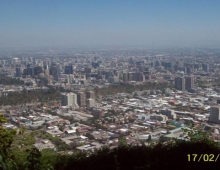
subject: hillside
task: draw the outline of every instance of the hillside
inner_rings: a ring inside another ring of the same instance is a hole
[[[189,141],[173,141],[153,143],[148,146],[142,144],[142,146],[134,146],[128,145],[125,138],[120,138],[118,148],[110,149],[109,146],[93,152],[84,152],[74,151],[72,155],[67,152],[56,152],[50,149],[46,149],[41,152],[34,148],[30,144],[30,148],[26,147],[27,144],[23,145],[21,144],[17,145],[13,144],[16,135],[22,135],[25,130],[21,128],[19,133],[16,134],[16,130],[8,130],[3,128],[2,125],[7,120],[0,114],[0,170],[103,170],[101,169],[109,170],[158,170],[162,169],[177,170],[175,169],[184,170],[199,169],[204,170],[213,169],[211,170],[219,169],[220,165],[220,148],[217,142],[215,142],[208,138],[208,133],[201,131],[193,132],[193,133]],[[31,140],[26,137],[24,140],[28,141]],[[31,137],[35,139],[35,136]]]

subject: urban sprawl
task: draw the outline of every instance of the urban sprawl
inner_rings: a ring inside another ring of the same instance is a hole
[[[220,54],[218,49],[139,49],[135,48],[129,49],[90,49],[84,50],[80,49],[26,50],[1,50],[0,55],[0,111],[9,121],[2,126],[9,129],[27,128],[25,133],[32,131],[40,131],[58,138],[69,147],[68,152],[73,152],[77,150],[86,151],[93,151],[107,145],[111,149],[118,146],[122,137],[128,144],[135,145],[145,144],[145,145],[162,140],[166,141],[174,139],[183,140],[189,140],[188,132],[201,128],[204,131],[210,132],[210,137],[217,142],[220,138],[219,130],[220,116]],[[60,147],[49,139],[37,137],[34,146],[41,150],[49,148],[56,150]]]

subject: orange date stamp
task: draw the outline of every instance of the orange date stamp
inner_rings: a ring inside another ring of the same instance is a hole
[[[187,154],[187,161],[190,162],[217,162],[220,156],[220,154]]]

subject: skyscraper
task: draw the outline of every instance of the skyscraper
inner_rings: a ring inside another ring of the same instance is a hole
[[[209,121],[215,123],[220,123],[220,107],[218,106],[212,106],[210,109],[210,114]]]
[[[209,72],[209,64],[202,64],[202,68],[205,72]]]
[[[185,79],[185,89],[188,90],[194,88],[194,77],[192,76],[186,76]]]
[[[184,91],[185,89],[185,78],[183,77],[175,77],[175,87],[177,90]]]
[[[27,75],[31,75],[29,76],[34,77],[35,73],[34,75],[34,66],[32,64],[28,64],[27,67]]]
[[[21,77],[21,68],[20,67],[16,67],[16,77]]]
[[[53,76],[54,80],[58,81],[61,76],[61,72],[59,66],[55,64],[53,64],[50,69],[50,74]]]
[[[73,66],[72,65],[69,65],[65,66],[65,68],[64,73],[67,74],[73,74]]]

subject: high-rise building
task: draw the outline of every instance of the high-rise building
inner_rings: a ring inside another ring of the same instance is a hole
[[[155,63],[155,65],[153,66],[157,67],[161,67],[161,63],[160,60],[156,60]]]
[[[202,64],[202,68],[205,72],[209,72],[209,64]]]
[[[107,79],[111,76],[113,76],[113,73],[110,71],[105,71],[105,78]]]
[[[162,109],[164,110],[160,110],[160,112],[162,115],[166,115],[169,119],[176,119],[176,115],[174,111],[175,110],[167,109]]]
[[[194,70],[198,70],[197,71],[201,69],[201,64],[197,63],[195,64],[194,65]]]
[[[67,106],[68,104],[68,95],[64,93],[62,93],[60,97],[61,102],[61,106]]]
[[[123,81],[123,82],[127,82],[128,80],[128,73],[123,73],[122,77]]]
[[[152,75],[149,74],[145,75],[145,80],[151,81],[151,76]]]
[[[187,66],[189,67],[186,67],[186,72],[187,74],[191,74],[193,72],[191,67]]]
[[[87,74],[91,73],[91,70],[93,70],[89,67],[85,67],[84,70],[85,73]]]
[[[192,76],[186,76],[185,79],[185,89],[187,90],[195,88],[194,87],[194,77]]]
[[[128,61],[130,65],[134,65],[135,63],[134,59],[131,57],[128,59]]]
[[[42,67],[38,66],[35,66],[34,69],[34,74],[37,75],[43,73],[43,71]]]
[[[86,96],[84,92],[78,92],[77,95],[77,102],[79,106],[85,106],[86,104]]]
[[[166,68],[166,69],[171,68],[173,67],[173,63],[172,62],[168,62],[164,61],[161,63],[162,66]]]
[[[218,106],[213,106],[210,108],[210,112],[209,121],[215,123],[220,123],[220,107]]]
[[[94,107],[95,105],[95,100],[91,98],[90,98],[86,100],[86,106],[89,107]]]
[[[92,62],[92,67],[96,69],[97,68],[99,67],[99,63],[97,62]]]
[[[67,74],[73,74],[73,66],[72,65],[69,65],[65,66],[65,68],[64,73]]]
[[[135,72],[128,72],[128,81],[133,81],[134,73]]]
[[[34,66],[32,64],[28,64],[27,67],[27,75],[31,75],[29,76],[34,77],[35,73],[34,75]]]
[[[185,67],[179,67],[178,70],[183,72],[186,73],[187,72],[187,68]]]
[[[61,76],[61,72],[59,66],[58,66],[55,64],[53,64],[50,68],[50,74],[53,76],[54,80],[58,81]]]
[[[115,76],[111,76],[108,78],[108,82],[111,83],[118,83],[119,81],[119,77]]]
[[[77,100],[77,95],[74,93],[62,93],[61,96],[61,106],[73,106],[78,107]]]
[[[185,78],[183,77],[175,77],[175,87],[176,89],[181,91],[185,91]]]
[[[21,75],[21,68],[20,67],[16,67],[16,77],[21,77],[22,73]]]
[[[95,99],[95,95],[94,91],[87,91],[86,94],[86,98],[89,99],[90,98]]]
[[[145,81],[145,74],[144,76],[143,72],[135,72],[133,76],[133,80],[136,81]]]
[[[68,84],[72,84],[73,79],[73,75],[67,75],[67,82]]]

